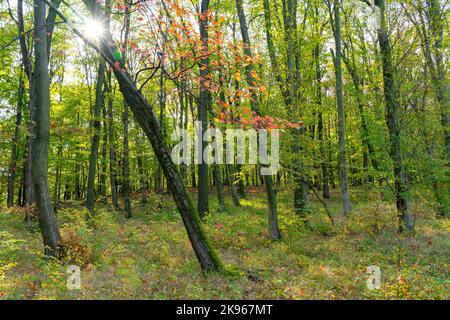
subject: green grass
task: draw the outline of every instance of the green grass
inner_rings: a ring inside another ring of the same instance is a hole
[[[340,214],[341,203],[335,190],[328,204],[337,224],[332,227],[320,204],[312,198],[310,220],[307,226],[292,212],[289,194],[284,192],[279,194],[280,222],[283,240],[274,242],[268,238],[264,192],[253,190],[237,209],[227,195],[227,213],[216,213],[215,195],[211,193],[211,213],[205,224],[205,228],[226,267],[235,271],[232,276],[213,274],[204,276],[201,272],[178,213],[170,197],[165,195],[163,209],[156,210],[160,198],[153,195],[146,206],[140,207],[136,200],[132,219],[125,220],[122,212],[114,212],[108,206],[97,203],[97,215],[87,224],[83,218],[85,211],[79,203],[66,204],[57,212],[65,244],[69,249],[68,258],[62,262],[46,260],[42,255],[41,235],[37,229],[32,232],[27,231],[23,224],[23,213],[18,209],[8,210],[2,209],[0,215],[0,299],[385,299],[446,299],[450,298],[449,283],[449,220],[437,219],[425,200],[415,200],[413,211],[418,216],[415,235],[398,236],[396,232],[396,220],[394,207],[362,189],[358,189],[352,193],[353,213],[348,219]],[[66,286],[66,267],[72,264],[81,266],[82,290],[69,291]],[[382,273],[382,290],[369,290],[366,286],[366,268],[371,265],[379,265]]]

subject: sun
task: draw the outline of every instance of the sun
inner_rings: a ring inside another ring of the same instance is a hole
[[[94,19],[90,19],[86,21],[86,22],[83,29],[86,36],[91,39],[93,40],[97,40],[103,35],[105,30],[103,24],[99,21]]]

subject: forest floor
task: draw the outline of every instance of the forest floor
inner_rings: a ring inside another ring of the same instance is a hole
[[[145,206],[140,206],[138,195],[134,202],[133,218],[126,220],[121,212],[113,212],[108,205],[97,203],[97,215],[87,223],[84,218],[85,210],[80,203],[66,203],[58,212],[58,218],[65,243],[69,250],[67,259],[62,262],[45,259],[42,253],[42,240],[36,225],[31,233],[23,225],[23,209],[0,210],[0,299],[450,299],[449,240],[450,223],[448,219],[437,219],[426,199],[414,199],[413,210],[417,218],[415,235],[399,236],[396,231],[396,217],[393,205],[381,200],[380,195],[360,188],[352,190],[353,211],[349,218],[342,217],[338,192],[334,190],[328,204],[337,224],[331,227],[322,205],[311,197],[312,206],[307,227],[292,211],[288,192],[279,193],[279,219],[283,240],[271,241],[268,237],[264,194],[262,190],[250,190],[241,207],[234,207],[227,194],[227,212],[210,214],[205,225],[214,246],[229,269],[236,271],[231,275],[212,274],[204,276],[201,272],[178,213],[169,195],[165,197],[161,207],[161,197],[153,194]],[[67,277],[67,266],[74,264],[81,267],[81,290],[69,290],[66,285]],[[381,290],[367,289],[367,266],[378,265],[381,270]],[[217,207],[215,194],[210,195],[211,212],[215,212]]]

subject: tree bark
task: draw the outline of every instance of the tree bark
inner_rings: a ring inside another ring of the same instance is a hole
[[[434,64],[429,54],[428,64],[431,72],[433,86],[436,93],[436,97],[441,107],[441,123],[443,130],[447,161],[450,161],[450,116],[449,114],[450,98],[448,83],[446,80],[446,70],[444,56],[444,48],[443,48],[445,15],[443,16],[441,5],[439,0],[427,0],[428,8],[429,27],[432,37],[430,40],[434,40],[432,46],[433,48]]]
[[[12,207],[14,204],[14,199],[15,179],[17,168],[17,145],[19,141],[20,135],[20,129],[22,118],[22,111],[25,92],[25,87],[23,78],[21,72],[19,80],[19,85],[17,98],[17,102],[16,117],[15,124],[14,135],[12,139],[11,153],[11,157],[9,170],[7,202],[7,207]]]
[[[112,203],[114,209],[119,210],[118,194],[117,185],[117,173],[116,169],[117,163],[117,159],[115,138],[114,125],[114,117],[113,108],[114,94],[112,86],[111,71],[107,70],[107,86],[108,108],[107,112],[108,116],[108,129],[109,151],[109,158],[110,184]],[[105,1],[106,12],[105,17],[107,30],[110,30],[110,13],[111,7],[110,0]]]
[[[35,98],[34,89],[34,77],[32,64],[28,47],[27,46],[24,31],[23,6],[23,0],[18,0],[17,5],[18,17],[17,22],[18,20],[19,43],[21,49],[22,61],[25,73],[27,76],[29,84],[29,103],[28,101],[29,118],[26,148],[26,153],[24,154],[25,162],[24,181],[25,185],[24,196],[24,202],[28,207],[34,203],[34,188],[32,179],[31,166],[32,143],[33,133],[33,127],[32,120],[34,112],[34,102]],[[29,224],[30,220],[26,222]]]
[[[238,183],[238,187],[239,195],[241,199],[245,199],[246,197],[245,184],[244,179],[244,175],[242,171],[242,165],[238,164],[236,166],[238,173],[239,178]]]
[[[165,119],[166,97],[166,92],[165,87],[164,76],[163,72],[161,72],[159,82],[160,87],[159,92],[159,105],[160,109],[159,118],[159,122],[161,125],[161,132],[164,139],[165,141],[166,139],[165,126],[165,122],[164,117]],[[163,187],[164,181],[163,173],[161,167],[158,165],[155,182],[156,183],[155,187],[156,187],[157,192],[161,194],[163,191]]]
[[[128,72],[121,67],[117,69],[117,63],[121,63],[114,57],[114,52],[117,52],[110,31],[106,30],[105,34],[100,40],[99,48],[90,42],[78,31],[74,29],[77,35],[84,39],[90,46],[99,51],[111,67],[114,68],[114,74],[119,84],[120,89],[126,101],[130,107],[137,121],[145,133],[151,143],[156,156],[167,180],[167,184],[177,206],[184,224],[195,253],[203,271],[205,272],[216,271],[224,272],[225,268],[212,247],[205,233],[198,213],[195,209],[174,163],[161,133],[160,125],[157,117],[152,107],[137,88]],[[84,0],[85,3],[91,10],[99,8],[96,2],[92,0]],[[60,17],[67,21],[63,14],[59,12]]]
[[[147,193],[146,195],[147,189],[147,185],[145,177],[144,169],[143,165],[144,159],[144,155],[142,151],[137,155],[137,160],[139,176],[140,187],[141,197],[141,205],[145,205],[147,202]],[[140,133],[139,136],[140,138]]]
[[[272,176],[265,174],[264,178],[267,196],[268,212],[268,225],[270,238],[276,240],[281,238],[281,233],[279,229],[278,222],[277,197],[273,182]],[[251,49],[252,48],[248,31],[248,27],[243,7],[242,0],[236,0],[236,8],[237,8],[240,25],[242,39],[245,45],[244,52],[247,57],[252,58],[253,56]],[[253,74],[253,63],[249,62],[246,67],[246,78],[248,85],[251,89],[252,97],[251,105],[252,111],[259,115],[261,114],[260,111],[257,94],[254,88],[256,83]]]
[[[203,151],[207,147],[207,142],[203,140],[203,134],[208,128],[208,113],[211,107],[211,93],[207,83],[210,83],[209,76],[209,47],[208,20],[207,13],[209,9],[209,0],[202,0],[201,5],[200,18],[199,22],[200,28],[200,37],[202,49],[202,58],[199,65],[200,67],[200,90],[198,102],[198,119],[201,123],[201,128],[199,128],[199,133],[197,139],[200,163],[198,165],[198,211],[201,218],[203,218],[209,210],[208,197],[208,164],[203,159]]]
[[[98,67],[97,79],[96,88],[96,97],[94,105],[92,118],[91,123],[92,133],[90,153],[89,160],[89,167],[87,189],[87,208],[91,215],[94,213],[95,194],[95,180],[98,158],[98,152],[100,140],[100,135],[101,121],[100,123],[101,112],[104,102],[103,88],[104,80],[105,76],[104,75],[105,69],[104,62],[100,60]]]
[[[130,219],[132,215],[131,207],[130,190],[130,175],[129,152],[129,107],[126,101],[124,101],[123,126],[123,130],[124,134],[123,139],[123,186],[122,190],[124,203],[125,217]],[[128,44],[128,40],[130,31],[130,16],[129,5],[126,1],[127,5],[125,9],[124,25],[125,29],[124,36],[124,41],[122,45],[122,62],[125,66],[126,60],[126,52]]]
[[[263,4],[264,8],[265,26],[266,38],[271,65],[273,73],[281,92],[285,105],[288,109],[292,117],[296,117],[296,111],[293,107],[293,103],[300,98],[300,90],[297,82],[301,80],[298,69],[299,65],[295,63],[300,59],[298,49],[294,40],[294,35],[296,35],[297,0],[293,0],[283,1],[283,19],[285,32],[284,39],[286,43],[286,62],[287,76],[285,80],[281,74],[274,43],[271,32],[272,24],[270,5],[270,0],[264,0]],[[297,214],[305,216],[308,209],[308,188],[307,179],[298,176],[294,178],[294,209]],[[302,151],[301,140],[304,133],[303,129],[299,130],[295,129],[290,131],[293,137],[292,153],[299,158]],[[293,164],[295,171],[304,173],[306,171],[303,163],[303,159],[296,158]]]
[[[320,111],[318,113],[318,136],[320,147],[321,160],[320,163],[322,174],[322,188],[323,198],[330,199],[329,186],[329,180],[327,166],[325,148],[325,144],[323,131],[324,131],[323,119],[323,115],[321,111],[322,107],[322,93],[321,80],[322,76],[320,68],[320,47],[317,43],[314,50],[315,63],[316,73],[316,94],[317,104]]]
[[[107,146],[108,142],[107,119],[107,113],[105,104],[103,101],[102,110],[102,151],[101,162],[100,185],[100,193],[102,197],[102,203],[107,204],[107,185],[106,187],[107,181]]]
[[[113,105],[113,94],[111,86],[111,74],[108,70],[107,74],[108,82],[107,96],[108,94],[108,129],[109,151],[109,157],[110,185],[112,201],[112,204],[115,210],[119,210],[118,196],[117,185],[117,180],[116,171],[117,161],[115,137],[114,128]]]
[[[363,93],[361,87],[363,84],[360,78],[357,73],[355,64],[351,62],[347,56],[343,53],[342,58],[351,76],[353,83],[355,89],[357,102],[360,114],[361,124],[361,133],[363,145],[364,159],[366,164],[366,159],[370,159],[370,163],[371,162],[374,169],[378,171],[379,169],[379,165],[377,160],[375,157],[375,149],[372,144],[369,138],[369,131],[365,114],[364,108],[363,97]],[[368,150],[369,156],[366,155]]]
[[[61,179],[62,167],[60,161],[62,160],[60,160],[62,156],[62,146],[61,143],[58,147],[57,154],[58,159],[57,162],[55,178],[55,181],[53,193],[53,209],[56,215],[58,207],[60,196],[60,191]]]
[[[218,205],[218,212],[222,212],[226,211],[223,187],[222,176],[220,168],[218,164],[214,164],[213,170],[214,174],[216,189],[217,189]]]
[[[34,0],[34,21],[35,35],[34,39],[35,61],[35,96],[34,129],[35,136],[33,140],[33,151],[31,155],[32,175],[38,211],[38,218],[45,249],[45,254],[51,256],[56,256],[62,253],[60,232],[51,203],[48,185],[48,153],[50,133],[50,98],[48,68],[47,41],[47,35],[45,26],[46,6],[42,0]]]
[[[236,206],[240,206],[240,201],[238,192],[237,185],[235,181],[234,164],[227,164],[227,171],[229,176],[230,182],[230,187],[233,204]]]
[[[343,102],[343,85],[342,74],[341,51],[341,34],[340,11],[340,0],[335,0],[334,3],[334,29],[333,27],[335,41],[336,51],[334,59],[336,82],[336,94],[338,114],[338,127],[339,147],[340,181],[343,206],[343,211],[346,216],[350,213],[350,201],[347,176],[346,147],[345,115],[345,112]]]
[[[390,153],[393,163],[394,178],[395,180],[394,188],[397,208],[399,219],[399,231],[412,230],[414,226],[414,220],[410,211],[409,202],[407,196],[407,182],[401,151],[401,129],[399,123],[399,105],[393,71],[392,60],[391,45],[387,29],[385,0],[376,0],[374,4],[380,8],[380,24],[378,32],[378,40],[381,54],[383,71],[384,92],[386,107],[386,120],[389,133],[389,139]]]

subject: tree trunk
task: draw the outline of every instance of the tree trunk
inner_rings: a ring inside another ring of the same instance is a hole
[[[117,162],[115,138],[114,128],[113,111],[113,94],[111,86],[111,74],[108,70],[107,74],[108,80],[107,95],[108,93],[108,130],[109,150],[109,154],[110,162],[109,166],[110,176],[110,185],[112,201],[112,204],[115,210],[119,210],[118,195],[117,187],[116,168]]]
[[[113,101],[114,101],[115,87],[113,92],[111,75],[111,71],[107,69],[106,73],[107,77],[107,86],[106,90],[108,99],[108,107],[107,111],[108,117],[108,129],[109,151],[109,171],[111,195],[113,208],[116,210],[119,210],[118,194],[117,181],[117,172],[116,168],[117,164],[117,159],[115,137],[114,124]],[[106,28],[109,32],[110,28],[110,23],[111,5],[110,0],[105,0],[106,13],[105,16]],[[95,14],[99,14],[98,12]]]
[[[196,255],[204,272],[213,271],[225,272],[225,268],[212,247],[205,233],[199,216],[193,205],[175,165],[172,160],[170,153],[165,143],[157,117],[152,107],[147,101],[131,79],[133,78],[122,68],[114,67],[121,63],[115,57],[113,53],[117,52],[110,31],[107,29],[105,34],[100,40],[100,47],[96,48],[103,56],[111,67],[114,68],[114,73],[119,85],[121,91],[125,99],[134,115],[136,120],[144,131],[147,137],[151,143],[156,156],[167,180],[167,184],[180,213],[188,235]],[[99,9],[97,3],[92,0],[83,0],[91,10]],[[83,35],[77,30],[77,35],[83,38]],[[60,17],[67,21],[67,19],[59,12]]]
[[[272,71],[280,89],[284,102],[292,117],[296,117],[296,111],[293,107],[293,103],[300,97],[299,83],[300,79],[298,68],[299,52],[296,44],[294,40],[294,34],[296,36],[297,0],[293,0],[283,1],[283,18],[285,30],[284,39],[286,43],[286,49],[287,57],[286,62],[287,76],[285,81],[282,77],[271,32],[272,24],[270,6],[270,0],[264,0],[263,4],[264,8],[265,28],[267,44]],[[306,177],[298,175],[294,178],[294,209],[296,213],[304,216],[308,209],[308,188],[306,171],[301,158],[302,148],[301,141],[304,130],[297,130],[290,130],[293,137],[292,153],[297,157],[294,161],[293,166],[295,171]]]
[[[164,118],[165,116],[166,98],[166,94],[163,74],[161,71],[160,80],[159,103],[160,111],[159,118],[159,122],[161,125],[161,132],[164,139],[165,141],[166,139],[165,128],[165,122]],[[156,184],[155,186],[158,193],[162,193],[163,191],[163,173],[161,167],[158,165],[155,182]]]
[[[105,104],[103,101],[102,110],[102,151],[101,162],[100,185],[100,193],[102,197],[102,203],[107,204],[107,189],[106,185],[107,181],[107,146],[108,142],[107,119],[107,113]]]
[[[218,164],[214,164],[214,169],[213,167],[214,173],[215,182],[216,186],[218,199],[218,211],[221,212],[227,211],[226,210],[224,198],[223,184],[222,180],[222,176],[220,168]]]
[[[137,155],[137,160],[139,176],[140,187],[141,197],[141,205],[145,205],[147,202],[147,196],[146,191],[147,193],[147,187],[144,170],[143,163],[144,155],[142,151]],[[140,133],[139,136],[140,138]]]
[[[236,206],[240,206],[240,201],[237,188],[237,185],[235,181],[234,165],[232,164],[228,164],[227,167],[228,170],[227,171],[229,175],[230,183],[230,187],[232,198],[233,204]]]
[[[91,123],[92,132],[91,145],[89,160],[89,167],[87,189],[87,209],[89,210],[90,214],[94,214],[95,192],[95,180],[98,158],[98,152],[100,140],[101,114],[101,110],[103,106],[104,102],[103,88],[105,67],[103,60],[99,62],[98,70],[96,88],[96,97],[94,105],[92,118]]]
[[[399,123],[399,105],[394,78],[392,63],[392,59],[391,46],[387,29],[385,6],[385,0],[376,0],[375,3],[380,9],[380,26],[378,32],[378,39],[380,48],[383,67],[383,72],[384,92],[386,107],[386,120],[389,133],[389,139],[390,153],[393,163],[393,167],[395,183],[394,186],[396,203],[399,219],[399,231],[412,230],[414,226],[414,220],[411,214],[406,192],[407,192],[407,182],[401,152],[401,129]]]
[[[182,80],[183,85],[177,85],[177,91],[179,100],[180,110],[180,118],[179,127],[184,129],[187,130],[187,126],[185,126],[185,122],[187,125],[187,116],[188,112],[187,105],[187,96],[185,100],[185,96],[184,92],[185,84],[185,80]],[[187,164],[183,163],[181,164],[180,165],[180,173],[185,184],[187,181]]]
[[[236,165],[237,169],[239,178],[238,183],[238,187],[239,195],[241,199],[245,199],[246,197],[245,186],[244,179],[244,175],[242,172],[242,165],[238,164]]]
[[[62,144],[58,146],[57,154],[57,158],[58,158],[57,162],[55,178],[55,181],[53,193],[53,209],[56,215],[59,203],[60,188],[61,180],[61,175],[62,167],[60,161],[61,161],[62,153]]]
[[[47,35],[45,26],[46,6],[42,0],[34,0],[34,24],[35,40],[34,44],[35,56],[35,98],[34,129],[35,137],[33,140],[33,152],[31,156],[32,174],[38,212],[38,218],[45,248],[45,254],[51,256],[59,255],[62,251],[60,242],[61,238],[58,225],[56,219],[51,203],[48,185],[48,153],[50,133],[50,98],[48,68],[47,43]]]
[[[198,211],[201,218],[203,218],[209,210],[208,197],[208,164],[203,159],[203,151],[207,147],[207,142],[203,140],[203,134],[208,128],[208,113],[211,107],[211,93],[207,85],[209,74],[209,50],[208,19],[206,15],[209,8],[209,0],[201,0],[201,16],[199,21],[200,29],[200,37],[202,49],[201,49],[203,57],[200,62],[200,92],[198,102],[198,120],[201,124],[201,128],[198,128],[197,142],[199,146],[198,151],[199,152],[198,157],[199,161],[198,168]]]
[[[123,124],[124,129],[123,154],[123,188],[122,190],[124,202],[125,218],[131,218],[132,214],[131,210],[130,187],[130,179],[129,156],[129,139],[128,135],[129,127],[129,106],[125,101],[124,105]]]
[[[342,76],[341,53],[341,39],[340,8],[340,0],[334,0],[334,33],[336,52],[334,59],[336,82],[336,94],[338,113],[338,127],[339,147],[340,181],[343,206],[343,211],[346,216],[350,213],[350,201],[347,176],[346,151],[345,113],[343,102],[343,83]]]
[[[277,197],[272,178],[273,177],[267,174],[264,178],[267,196],[268,214],[268,220],[269,236],[274,240],[281,239],[281,233],[279,229],[278,222]],[[244,53],[247,57],[251,58],[253,57],[250,39],[248,31],[248,27],[243,7],[242,0],[236,0],[236,8],[237,8],[240,25],[242,39],[245,45],[244,49]],[[252,101],[251,103],[252,111],[259,115],[261,114],[258,102],[258,99],[255,87],[256,82],[253,76],[253,63],[250,61],[246,66],[246,79],[252,95]]]
[[[446,70],[443,44],[444,36],[445,15],[442,11],[440,0],[428,0],[427,2],[428,6],[429,28],[431,32],[433,41],[434,67],[432,59],[428,59],[428,64],[430,67],[432,77],[432,81],[436,96],[441,108],[441,123],[444,134],[444,142],[447,160],[450,161],[450,117],[449,113],[450,95],[447,81],[446,80]]]
[[[319,14],[319,9],[317,4],[314,8],[314,36],[317,40],[313,50],[313,58],[315,66],[315,96],[318,115],[317,122],[317,134],[319,142],[320,163],[321,175],[317,177],[315,188],[322,190],[322,194],[325,199],[329,199],[329,193],[328,174],[325,150],[324,131],[322,97],[322,83],[321,56],[323,27],[320,27],[318,22]],[[312,139],[313,141],[315,137],[315,132],[313,132]],[[315,163],[314,168],[318,167]]]
[[[124,101],[123,126],[123,130],[124,134],[123,139],[123,191],[122,189],[124,203],[125,217],[130,219],[132,215],[131,209],[130,188],[130,176],[129,153],[129,107],[126,101]],[[127,48],[130,29],[130,17],[129,6],[126,0],[127,6],[125,9],[125,18],[124,24],[125,28],[124,41],[122,45],[122,62],[125,66],[126,60],[126,52]]]
[[[322,74],[320,64],[320,45],[321,44],[317,43],[314,49],[314,53],[316,78],[316,93],[317,105],[319,110],[318,115],[318,136],[320,147],[320,151],[321,159],[320,163],[322,174],[322,192],[324,198],[329,199],[330,197],[329,191],[327,163],[326,159],[325,148],[325,142],[323,136],[324,127],[323,122],[323,115],[321,111],[322,107],[322,89],[321,84]]]
[[[22,118],[22,106],[24,99],[25,92],[24,81],[21,73],[19,80],[19,86],[18,90],[16,115],[14,135],[12,139],[11,156],[9,172],[8,190],[7,201],[7,206],[11,208],[14,204],[15,177],[17,169],[17,145],[19,141],[20,135],[20,129]]]
[[[170,153],[165,144],[161,134],[159,122],[152,108],[133,84],[126,72],[116,70],[115,75],[119,83],[121,91],[134,114],[136,119],[145,132],[153,147],[156,156],[167,180],[169,189],[173,196],[182,217],[183,221],[197,257],[204,271],[223,270],[222,264],[210,244],[205,234],[198,214],[194,208],[180,176],[170,156]],[[103,52],[110,48],[103,43]]]
[[[378,171],[379,169],[379,165],[377,160],[375,157],[375,150],[369,138],[369,130],[367,124],[364,108],[363,99],[363,93],[361,87],[363,84],[359,77],[357,73],[355,64],[350,62],[349,57],[342,55],[342,58],[351,76],[353,83],[355,89],[357,102],[360,114],[361,124],[361,132],[363,147],[364,168],[366,169],[367,165],[366,164],[369,157],[371,162],[374,169]],[[370,156],[366,155],[368,150],[369,155]],[[354,54],[352,50],[352,55]]]
[[[27,137],[25,159],[25,170],[24,174],[25,176],[24,181],[25,185],[24,196],[24,202],[28,207],[34,203],[34,188],[32,179],[31,164],[32,145],[33,133],[33,125],[32,121],[34,112],[34,102],[35,98],[34,89],[34,75],[29,51],[27,47],[24,30],[23,7],[23,0],[18,0],[17,6],[18,16],[18,23],[19,41],[24,69],[28,79],[29,85],[29,100],[28,104],[29,114],[28,132]]]

